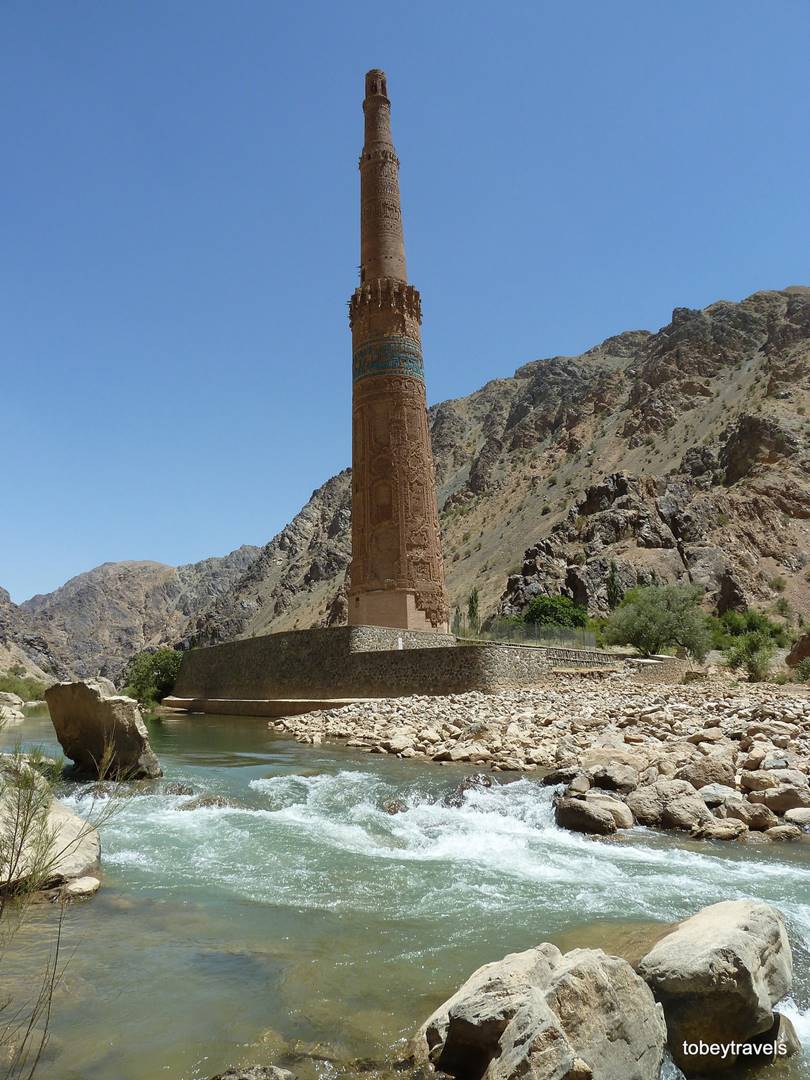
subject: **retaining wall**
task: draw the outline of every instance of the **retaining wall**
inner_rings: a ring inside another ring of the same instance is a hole
[[[371,698],[420,694],[436,695],[513,688],[537,683],[554,667],[616,667],[616,656],[607,652],[486,643],[457,645],[452,635],[393,630],[377,627],[338,627],[278,633],[189,651],[184,655],[171,703],[192,699],[195,707],[207,712],[205,702],[224,701],[258,702],[279,699]]]

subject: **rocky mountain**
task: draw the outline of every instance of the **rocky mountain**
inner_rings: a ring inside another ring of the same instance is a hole
[[[34,596],[17,607],[16,618],[24,621],[27,632],[47,642],[52,658],[51,669],[56,675],[67,670],[80,677],[101,674],[114,679],[118,677],[130,656],[146,647],[157,644],[166,637],[179,636],[184,628],[199,612],[212,606],[221,595],[228,592],[259,553],[259,548],[245,545],[225,556],[178,567],[147,561],[131,561],[106,563],[73,578],[52,593]]]
[[[565,592],[598,613],[605,611],[612,563],[620,588],[653,581],[695,581],[706,588],[708,601],[726,605],[779,603],[809,616],[810,482],[807,408],[810,404],[810,288],[794,287],[758,293],[739,303],[720,301],[702,310],[675,309],[671,322],[656,333],[638,329],[614,336],[580,356],[542,359],[521,366],[511,378],[494,380],[473,394],[432,407],[430,417],[451,606],[464,606],[471,587],[478,586],[485,614],[518,612],[536,592]],[[267,545],[230,592],[189,623],[182,641],[204,644],[277,630],[336,622],[345,618],[344,576],[350,557],[350,475],[345,470],[316,491],[299,515]]]
[[[702,310],[675,308],[671,322],[656,333],[635,329],[610,338],[580,356],[536,360],[468,396],[443,402],[430,410],[450,605],[464,607],[471,588],[477,585],[484,614],[518,612],[537,592],[566,593],[596,613],[607,611],[610,591],[648,582],[692,581],[704,586],[710,605],[777,607],[790,619],[810,616],[810,287],[758,292],[739,303],[720,301]],[[18,607],[0,604],[0,644],[7,623],[39,643],[29,655],[68,666],[78,674],[117,674],[133,651],[158,642],[188,646],[345,620],[345,577],[350,558],[350,472],[344,469],[318,489],[295,518],[262,549],[242,548],[230,555],[177,569],[154,563],[106,564]]]
[[[54,654],[45,638],[35,632],[26,615],[11,599],[9,593],[0,587],[0,673],[6,674],[10,672],[46,682],[53,679],[66,677],[69,671]]]

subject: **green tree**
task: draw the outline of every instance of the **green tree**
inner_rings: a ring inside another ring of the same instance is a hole
[[[172,693],[183,655],[180,651],[167,648],[160,648],[153,651],[143,651],[131,659],[125,674],[125,693],[146,705],[154,704]]]
[[[469,631],[476,636],[480,630],[479,595],[477,586],[474,587],[469,595],[467,608]]]
[[[619,607],[609,616],[604,631],[604,641],[614,644],[631,644],[647,655],[659,652],[666,647],[679,646],[698,659],[705,656],[711,644],[711,634],[709,618],[699,607],[703,591],[696,587],[685,585],[639,587],[628,591]]]
[[[569,627],[585,627],[588,622],[587,611],[582,607],[575,604],[569,597],[560,595],[556,596],[535,596],[523,614],[524,622],[544,626]]]
[[[611,560],[606,586],[608,606],[611,611],[617,608],[620,604],[624,595],[624,590],[618,573],[618,569],[615,560]]]
[[[460,608],[457,604],[453,614],[451,631],[455,636],[459,636],[461,632],[461,623],[462,617]]]

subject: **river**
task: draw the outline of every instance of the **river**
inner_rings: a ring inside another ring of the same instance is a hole
[[[55,997],[50,1040],[41,1074],[59,1080],[185,1080],[207,1077],[236,1062],[279,1063],[310,1055],[294,1066],[299,1075],[335,1074],[329,1061],[387,1060],[434,1007],[478,965],[548,939],[565,948],[630,941],[652,921],[672,922],[720,899],[753,896],[775,903],[788,919],[796,969],[794,997],[786,1006],[805,1044],[805,1054],[777,1075],[810,1080],[810,845],[705,844],[637,829],[614,841],[596,842],[554,827],[550,791],[527,777],[468,794],[458,809],[441,803],[466,770],[350,751],[340,746],[307,747],[271,732],[260,719],[177,715],[149,718],[150,736],[167,778],[231,800],[232,806],[180,811],[190,796],[158,795],[120,799],[102,829],[103,890],[91,901],[71,905],[64,935],[66,970]],[[56,910],[39,904],[4,964],[4,988],[19,989],[44,960]],[[38,715],[0,734],[0,747],[18,741],[58,754],[50,720]],[[408,803],[408,812],[391,815],[380,804],[393,797]],[[85,814],[91,801],[75,788],[66,801]]]

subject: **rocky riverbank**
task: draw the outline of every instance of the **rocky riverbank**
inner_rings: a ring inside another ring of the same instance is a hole
[[[800,689],[763,684],[739,685],[720,679],[685,685],[646,687],[616,676],[597,679],[565,674],[546,686],[496,693],[383,699],[271,721],[270,727],[310,744],[337,738],[365,751],[443,762],[462,762],[496,771],[537,772],[547,782],[567,785],[557,803],[558,824],[592,834],[608,834],[635,824],[684,830],[699,838],[799,840],[810,825],[810,694]]]

